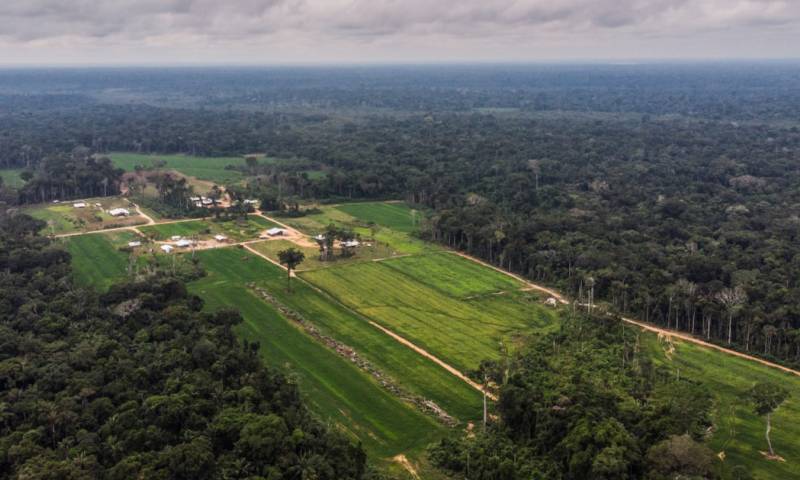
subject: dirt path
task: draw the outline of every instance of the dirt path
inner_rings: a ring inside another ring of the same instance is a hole
[[[755,362],[796,376],[800,376],[800,371],[771,362],[760,358],[717,345],[700,339],[689,334],[668,329],[657,327],[638,320],[626,317],[619,317],[625,322],[629,324],[634,325],[644,330],[674,338],[678,338],[684,341],[722,352],[734,356]],[[456,251],[450,251],[453,253],[512,277],[526,284],[528,286],[522,290],[534,290],[546,293],[557,299],[562,304],[566,305],[571,304],[565,297],[556,291],[530,282],[522,277],[487,263],[470,255]]]
[[[405,455],[399,454],[391,459],[400,465],[410,474],[413,479],[418,480],[420,479],[418,472],[416,470]]]
[[[457,369],[420,347],[401,336],[371,320],[368,322],[373,326],[402,344],[424,357],[432,361],[480,392],[485,392],[488,398],[497,401],[497,397],[493,394],[485,390],[483,386],[472,380]]]
[[[130,202],[134,207],[137,214],[141,216],[147,220],[146,226],[147,225],[152,225],[156,224],[156,221],[151,217],[142,211],[140,207],[136,203],[132,202]]]

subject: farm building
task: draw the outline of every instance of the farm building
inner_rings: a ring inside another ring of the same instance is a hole
[[[77,202],[73,204],[74,209],[75,208],[84,208],[87,206],[85,202]]]
[[[175,244],[177,247],[184,248],[191,246],[193,243],[193,241],[186,239],[180,239],[182,240],[178,240]]]
[[[347,248],[352,248],[360,246],[360,242],[356,240],[348,240],[350,241],[341,242],[340,246]]]
[[[275,227],[270,229],[265,232],[270,236],[279,236],[284,235],[285,231],[286,230],[279,228]]]
[[[218,234],[214,236],[214,239],[219,242],[223,242],[227,240],[227,237],[223,235],[219,234]]]
[[[130,215],[130,211],[124,208],[115,208],[108,211],[108,213],[112,216],[117,217],[122,216],[126,216]]]
[[[199,202],[201,201],[201,197],[193,196],[195,197],[190,197],[190,201],[195,202]]]
[[[175,247],[173,247],[169,245],[162,245],[161,244],[160,249],[166,253],[171,253],[174,248]]]
[[[546,299],[544,303],[548,306],[555,307],[558,305],[558,300],[554,297],[550,297]]]
[[[177,241],[182,239],[183,238],[179,235],[175,235],[171,236],[171,238],[172,241]]]
[[[132,247],[131,248],[135,247],[139,247],[143,244],[139,241],[130,241],[132,242],[128,242],[128,247]]]
[[[246,205],[256,205],[260,202],[258,200],[252,199],[247,199],[242,202]]]

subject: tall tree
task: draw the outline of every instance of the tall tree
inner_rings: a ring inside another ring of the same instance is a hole
[[[757,415],[766,417],[766,427],[765,436],[768,444],[770,456],[775,456],[770,437],[771,427],[771,415],[789,396],[789,391],[782,386],[770,383],[758,383],[748,392],[748,396],[754,407],[754,410]]]
[[[292,272],[305,258],[305,254],[301,251],[293,247],[289,248],[278,252],[279,262],[287,267],[287,290],[291,292],[291,283],[290,281]]]

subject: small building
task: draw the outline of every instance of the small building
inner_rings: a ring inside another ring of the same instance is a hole
[[[115,217],[126,216],[130,215],[130,211],[124,208],[115,208],[108,211],[110,215]]]
[[[347,248],[352,248],[360,246],[360,242],[356,240],[349,240],[347,241],[341,242],[340,246]]]
[[[190,196],[190,201],[195,202],[199,202],[201,201],[201,197],[195,196],[191,197]]]
[[[199,201],[198,201],[194,203],[195,207],[200,208],[204,207],[203,206],[203,204]]]
[[[246,205],[256,205],[260,202],[258,200],[254,199],[247,199],[242,202]]]
[[[225,242],[227,239],[228,238],[224,235],[218,234],[214,236],[214,239],[219,242]]]
[[[182,239],[183,237],[179,235],[174,235],[173,237],[172,235],[170,239],[173,241],[177,241]]]
[[[75,208],[84,208],[88,205],[84,202],[77,202],[73,204],[74,209]]]
[[[185,248],[190,246],[194,243],[193,242],[192,240],[185,239],[181,239],[175,243],[176,246],[181,248]]]
[[[212,199],[208,198],[203,198],[201,201],[202,205],[211,205],[215,202]]]
[[[552,307],[556,307],[558,304],[558,300],[554,297],[551,296],[544,301],[545,305]]]
[[[286,230],[279,228],[275,227],[270,229],[265,232],[270,236],[280,236],[284,235],[285,231]]]
[[[102,208],[102,204],[98,202],[98,203],[93,204],[95,205],[95,207]]]
[[[128,242],[128,247],[134,248],[135,247],[139,247],[143,244],[139,241],[132,241]]]
[[[326,238],[326,236],[322,234],[320,234],[316,236],[315,235],[314,239],[319,242],[325,242]]]
[[[162,245],[161,244],[160,249],[166,253],[171,253],[173,250],[175,248],[170,245]]]

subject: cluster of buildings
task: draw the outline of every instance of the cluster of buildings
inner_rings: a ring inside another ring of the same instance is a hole
[[[114,217],[130,216],[130,211],[125,208],[114,208],[108,210],[108,214]],[[79,209],[83,209],[89,206],[87,202],[83,201],[73,203],[73,208]],[[102,209],[102,203],[94,203],[94,207]],[[58,203],[58,201],[54,201],[54,203]]]

